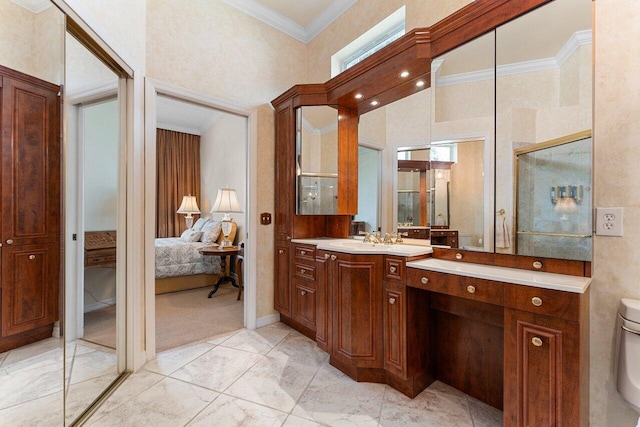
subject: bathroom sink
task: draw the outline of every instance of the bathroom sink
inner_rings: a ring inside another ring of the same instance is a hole
[[[404,256],[412,256],[432,253],[432,248],[425,246],[416,246],[395,244],[391,245],[379,243],[365,243],[361,240],[345,239],[338,239],[319,243],[318,249],[342,252],[354,254],[384,254]]]

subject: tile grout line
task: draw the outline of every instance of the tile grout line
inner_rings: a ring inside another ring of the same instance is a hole
[[[239,349],[223,346],[222,343],[213,347],[215,348],[219,346],[226,348],[245,352],[251,354],[257,354],[261,357],[250,366],[221,392],[209,388],[185,381],[186,383],[200,387],[219,393],[213,400],[206,405],[185,424],[185,426],[191,423],[204,411],[211,405],[222,395],[245,401],[254,404],[258,404],[256,403],[224,393],[241,378],[252,368],[263,359],[267,356],[266,355],[274,349],[289,336],[291,335],[291,331],[290,331],[270,349],[264,354],[254,353]],[[260,405],[268,408],[276,410],[275,408],[271,408],[265,405]],[[178,369],[182,369],[185,365]],[[228,339],[222,342],[225,343]],[[249,331],[245,328],[244,330]],[[214,350],[212,349],[208,351]]]

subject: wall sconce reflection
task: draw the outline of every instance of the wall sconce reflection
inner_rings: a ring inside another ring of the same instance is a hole
[[[551,202],[555,205],[554,212],[561,214],[561,219],[566,220],[568,219],[567,214],[572,214],[577,213],[577,203],[580,203],[583,199],[583,186],[581,185],[574,186],[569,185],[567,186],[555,186],[551,187]]]
[[[576,203],[581,203],[583,199],[584,190],[582,185],[573,186],[569,185],[567,186],[555,186],[551,187],[551,191],[550,195],[552,204],[556,205],[559,200],[564,199],[572,199]]]

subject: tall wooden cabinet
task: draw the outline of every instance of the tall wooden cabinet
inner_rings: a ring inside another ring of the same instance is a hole
[[[51,336],[53,325],[59,318],[59,304],[61,257],[61,163],[59,86],[54,85],[10,69],[0,66],[2,148],[0,204],[1,261],[0,284],[1,311],[0,352]]]

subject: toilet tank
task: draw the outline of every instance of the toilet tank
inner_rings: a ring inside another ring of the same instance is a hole
[[[622,299],[618,311],[616,329],[616,353],[614,361],[615,371],[614,376],[617,390],[627,403],[640,413],[640,363],[637,362],[640,360],[640,301],[629,299]]]

